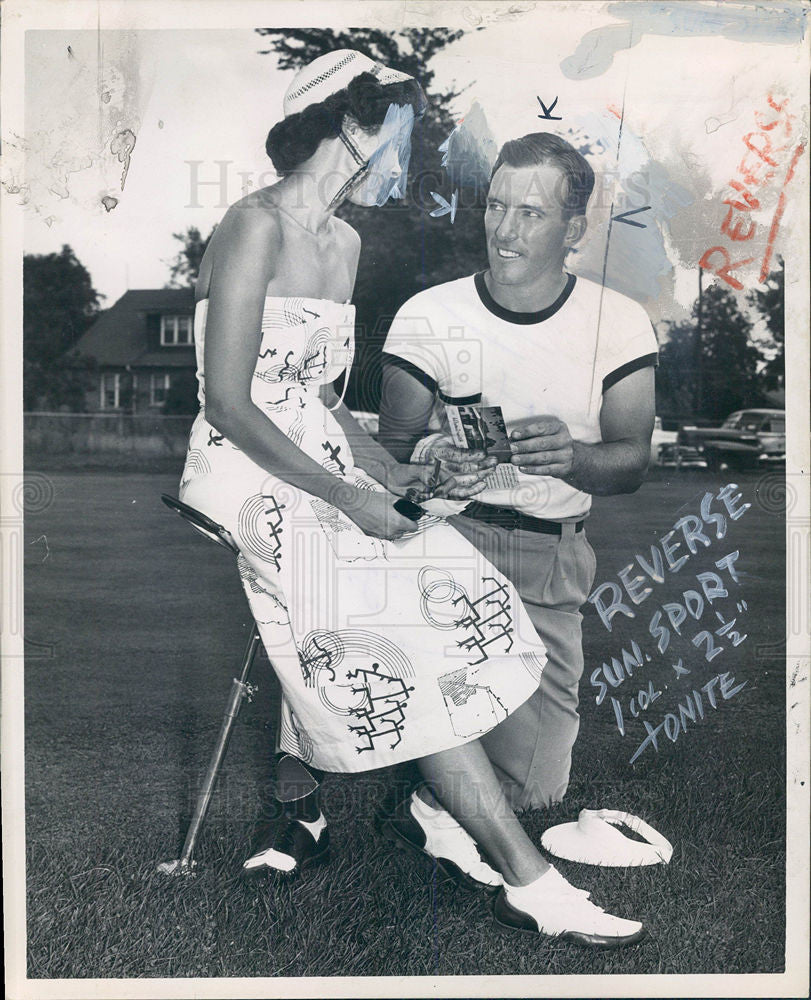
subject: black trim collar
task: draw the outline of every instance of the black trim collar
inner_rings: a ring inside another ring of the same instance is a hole
[[[562,292],[552,304],[544,309],[534,312],[519,312],[506,309],[496,302],[487,288],[484,277],[485,271],[474,274],[475,286],[480,299],[487,310],[499,318],[507,322],[526,325],[539,323],[548,319],[552,316],[563,306],[570,296],[575,286],[576,276],[567,272],[567,282]]]

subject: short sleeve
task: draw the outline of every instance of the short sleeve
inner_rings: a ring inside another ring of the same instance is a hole
[[[606,327],[600,353],[603,393],[636,370],[658,365],[658,344],[652,324],[644,308],[629,298],[616,293],[612,300],[606,302],[602,321]]]
[[[398,311],[393,320],[383,347],[384,361],[405,369],[433,392],[445,384],[448,378],[446,340],[435,332],[441,328],[441,317],[435,316],[426,295],[421,293],[406,302]]]

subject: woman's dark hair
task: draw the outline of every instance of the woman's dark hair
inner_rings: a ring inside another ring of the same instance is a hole
[[[491,179],[503,164],[516,168],[546,164],[551,164],[561,169],[566,181],[566,189],[562,197],[562,206],[564,213],[570,216],[585,214],[588,201],[593,189],[595,181],[593,170],[587,161],[571,144],[551,133],[531,133],[520,138],[506,142],[500,151],[491,173]]]
[[[362,128],[371,130],[381,126],[391,103],[399,106],[412,105],[416,117],[424,111],[426,99],[421,87],[415,80],[406,80],[383,85],[368,71],[354,78],[347,87],[329,96],[324,100],[282,120],[271,129],[266,140],[266,151],[277,173],[283,175],[290,173],[314,154],[323,139],[337,137],[346,115],[356,120]]]

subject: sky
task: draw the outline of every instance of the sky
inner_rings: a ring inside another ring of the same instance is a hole
[[[244,178],[262,184],[275,180],[263,147],[268,130],[280,116],[282,94],[294,74],[277,72],[275,57],[258,55],[263,40],[251,30],[199,31],[162,30],[131,33],[105,31],[103,77],[119,88],[104,110],[116,102],[115,117],[104,121],[106,135],[119,119],[137,135],[123,191],[119,188],[123,164],[98,155],[98,122],[86,111],[99,75],[96,32],[29,32],[26,114],[26,138],[35,144],[35,160],[45,166],[26,218],[25,252],[48,253],[68,242],[91,273],[95,286],[112,302],[127,288],[161,287],[170,278],[167,263],[181,246],[171,235],[196,225],[206,234],[224,213],[227,204],[239,198]],[[87,150],[95,165],[69,175],[67,198],[48,190],[65,158],[60,145],[80,156]],[[73,90],[79,96],[69,115],[53,95]],[[109,213],[100,202],[103,192],[118,197],[118,203]],[[35,143],[40,131],[48,136],[43,145]],[[128,100],[120,93],[126,87],[130,92]],[[68,44],[76,59],[66,56]]]
[[[275,178],[264,152],[265,135],[281,114],[282,95],[294,73],[278,71],[275,56],[258,54],[267,42],[251,30],[28,31],[26,51],[26,136],[14,140],[26,153],[25,251],[48,254],[69,242],[110,305],[128,288],[161,287],[169,278],[168,262],[181,246],[171,235],[197,225],[205,235],[246,188],[272,183]],[[615,31],[619,20],[600,6],[537,5],[519,18],[497,17],[485,8],[468,8],[483,23],[434,58],[435,86],[466,88],[454,111],[461,118],[475,101],[481,105],[497,142],[537,129],[572,127],[606,138],[595,168],[618,166],[621,176],[657,163],[665,172],[656,182],[687,193],[693,203],[667,213],[655,202],[657,191],[648,192],[657,222],[645,232],[613,224],[613,267],[654,318],[679,317],[695,296],[698,256],[716,241],[722,215],[708,202],[734,177],[755,112],[770,92],[796,90],[798,47],[710,38],[643,34],[632,47],[618,51],[599,74],[574,77],[561,71],[588,33],[601,25]],[[592,238],[580,260],[585,273],[600,269],[610,206],[628,207],[629,192],[614,185],[590,218]],[[539,121],[539,97],[549,106],[555,98],[564,123]],[[764,240],[773,203],[762,200],[758,238]],[[623,124],[620,155],[616,154],[621,111]]]

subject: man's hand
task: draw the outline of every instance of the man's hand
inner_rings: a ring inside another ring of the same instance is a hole
[[[519,467],[521,472],[532,475],[540,475],[566,479],[574,473],[576,460],[576,446],[565,423],[554,416],[540,416],[535,418],[525,426],[510,433],[510,443],[513,453],[511,463]]]
[[[396,464],[387,469],[386,484],[391,492],[418,502],[435,497],[458,499],[465,499],[485,489],[483,481],[497,461],[486,457],[483,452],[473,452],[441,444],[432,448],[423,459],[423,464]]]
[[[594,495],[606,496],[635,491],[641,483],[650,457],[650,442],[654,421],[654,368],[646,366],[624,377],[605,392],[600,412],[600,441],[590,444],[580,441],[573,441],[567,425],[556,417],[544,415],[529,420],[526,425],[510,434],[510,443],[514,453],[511,462],[529,475],[544,475],[559,478],[575,489]]]
[[[472,451],[457,448],[451,444],[440,444],[431,449],[431,456],[439,462],[439,484],[435,491],[434,496],[452,499],[467,499],[483,491],[486,487],[484,481],[498,462],[494,457],[488,457],[482,450]]]
[[[475,495],[485,489],[484,480],[498,462],[495,458],[486,456],[482,450],[470,450],[457,448],[448,434],[435,439],[421,454],[419,460],[428,464],[435,475],[432,496],[451,499],[466,499]]]

